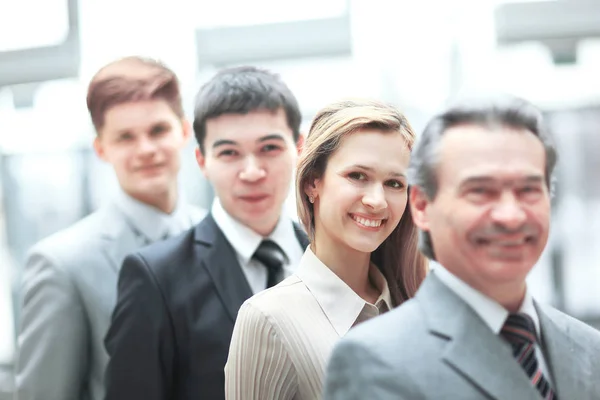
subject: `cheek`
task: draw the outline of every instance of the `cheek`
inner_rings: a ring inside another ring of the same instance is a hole
[[[402,217],[405,211],[408,206],[408,197],[406,192],[400,194],[396,194],[389,196],[387,202],[393,217],[395,219],[399,221]]]

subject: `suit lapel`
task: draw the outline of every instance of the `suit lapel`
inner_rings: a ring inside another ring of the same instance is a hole
[[[587,392],[590,386],[589,382],[599,377],[592,377],[590,361],[584,348],[569,335],[569,327],[552,318],[541,306],[535,303],[540,322],[542,347],[550,369],[553,386],[559,399],[575,398],[580,399],[593,398],[592,393]]]
[[[243,302],[253,294],[236,256],[235,251],[218,227],[211,214],[208,214],[206,218],[195,228],[196,254],[196,258],[202,261],[202,265],[207,271],[213,282],[220,297],[232,320],[234,323],[237,316],[238,311]]]
[[[102,212],[101,218],[103,222],[103,232],[102,237],[105,242],[102,250],[105,255],[112,270],[118,274],[124,257],[131,252],[147,243],[149,241],[129,223],[126,216],[114,205],[109,205]]]
[[[448,341],[441,356],[443,361],[447,364],[466,380],[493,399],[519,400],[539,400],[539,396],[528,380],[524,372],[513,357],[509,346],[499,336],[495,335],[480,317],[458,296],[441,282],[432,271],[427,277],[417,295],[417,300],[423,304],[425,317],[430,329],[430,333]]]

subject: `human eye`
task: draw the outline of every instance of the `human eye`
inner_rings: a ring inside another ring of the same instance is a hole
[[[350,172],[348,175],[349,178],[353,180],[357,180],[362,181],[367,179],[366,174],[365,174],[361,172]]]
[[[281,146],[280,146],[276,144],[265,144],[261,149],[262,152],[265,153],[271,153],[282,149]]]
[[[386,185],[395,189],[401,189],[405,187],[404,183],[398,180],[390,180],[386,182]]]
[[[239,154],[236,150],[232,149],[225,149],[218,153],[218,157],[225,158],[229,158],[237,156]]]
[[[169,129],[169,127],[167,125],[163,124],[158,124],[154,126],[153,126],[149,133],[153,136],[157,136],[162,134],[168,131]]]

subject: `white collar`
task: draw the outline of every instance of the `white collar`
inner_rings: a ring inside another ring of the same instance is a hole
[[[215,221],[244,264],[249,262],[259,245],[265,238],[235,219],[225,211],[219,199],[216,196],[212,203],[211,212]],[[291,247],[298,246],[298,241],[291,218],[281,215],[275,228],[268,238],[278,244],[284,252],[289,261],[289,257],[298,250]]]
[[[299,264],[296,274],[303,282],[315,298],[338,334],[343,337],[355,323],[367,303],[313,253],[309,245]],[[382,301],[387,305],[388,310],[392,310],[392,303],[388,285],[386,279],[375,265],[371,264],[369,272],[370,277],[381,293],[375,304],[378,309]]]
[[[494,334],[499,334],[509,314],[508,310],[494,300],[475,289],[453,274],[440,264],[436,263],[433,269],[436,276],[449,288],[454,292],[470,306],[490,328]],[[530,290],[527,287],[524,299],[519,311],[526,314],[531,317],[534,323],[538,339],[540,336],[540,326],[539,319]]]

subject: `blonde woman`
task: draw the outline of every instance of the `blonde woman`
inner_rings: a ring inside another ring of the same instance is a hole
[[[257,400],[316,399],[321,395],[326,363],[336,341],[355,325],[397,306],[414,295],[427,270],[426,260],[417,250],[417,232],[407,206],[408,191],[406,173],[415,136],[406,118],[393,107],[372,100],[346,100],[329,105],[319,112],[312,123],[298,167],[296,185],[299,216],[309,235],[311,244],[306,250],[295,274],[274,287],[247,300],[240,309],[235,326],[226,367],[226,398],[232,400]]]

